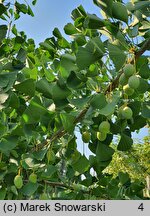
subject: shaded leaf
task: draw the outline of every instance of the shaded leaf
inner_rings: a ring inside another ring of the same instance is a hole
[[[122,133],[121,136],[121,138],[118,145],[117,149],[121,151],[125,151],[129,150],[132,146],[133,142],[132,138],[131,138],[125,134]]]
[[[70,44],[64,37],[60,39],[58,39],[58,45],[62,48],[66,49],[67,48],[71,48]]]
[[[74,123],[75,117],[70,114],[66,113],[61,113],[60,116],[64,129],[69,132],[73,132],[75,126]]]
[[[26,196],[30,196],[29,197],[35,193],[37,191],[38,185],[37,183],[32,183],[30,182],[23,186],[22,190],[21,188],[21,192]]]
[[[126,6],[119,2],[113,2],[112,7],[112,14],[114,18],[118,19],[127,23],[128,23],[128,15]]]
[[[138,10],[145,9],[149,7],[149,1],[140,1],[138,2],[134,2],[134,4],[130,3],[127,3],[126,6],[128,10],[134,12],[132,11]]]
[[[3,5],[5,4],[0,3],[0,16],[8,9]]]
[[[104,21],[95,15],[91,14],[87,14],[87,16],[84,22],[84,26],[85,28],[94,29],[100,29],[100,28],[105,26],[105,25]]]
[[[97,161],[104,162],[102,161],[107,161],[111,160],[112,156],[114,153],[114,149],[113,149],[107,145],[100,143],[98,143],[96,151],[96,157]]]
[[[60,65],[60,70],[61,74],[64,78],[68,78],[68,75],[69,77],[71,71],[76,71],[77,69],[77,65],[76,67],[75,62],[76,58],[73,56],[69,54],[65,54],[61,56]]]
[[[14,69],[19,70],[23,69],[25,67],[25,63],[21,61],[18,59],[13,59],[12,63],[12,67],[13,65]]]
[[[84,47],[79,47],[77,54],[77,64],[79,68],[80,69],[84,69],[97,61],[102,57],[105,51],[104,46],[101,40],[97,37],[92,39],[87,43],[86,47],[82,48]]]
[[[134,121],[130,126],[131,131],[133,131],[138,130],[142,128],[147,124],[146,120],[143,116],[139,115],[138,115],[134,117]]]
[[[20,104],[20,102],[17,96],[18,95],[13,92],[12,91],[9,97],[9,101],[8,102],[10,107],[14,108],[18,108]]]
[[[140,83],[138,88],[136,89],[138,93],[144,93],[150,88],[150,84],[147,82],[148,81],[142,78],[140,78]]]
[[[17,144],[18,140],[16,136],[14,136],[8,135],[10,136],[6,136],[6,137],[1,139],[0,142],[0,151],[4,153],[5,153],[9,152],[17,146]]]
[[[141,115],[145,118],[150,118],[150,102],[144,102],[142,108],[142,110]]]
[[[101,110],[100,108],[99,114],[103,115],[108,116],[114,113],[116,106],[120,98],[119,94],[117,93],[113,95],[111,101],[106,104]]]
[[[129,174],[128,173],[120,172],[118,173],[119,179],[120,181],[122,185],[123,185],[129,181],[130,179]]]
[[[76,107],[81,109],[82,108],[86,105],[87,105],[88,101],[89,103],[90,97],[86,97],[88,98],[81,98],[73,99],[69,99],[70,104],[74,105]]]
[[[34,152],[33,155],[36,160],[38,160],[42,161],[44,158],[47,152],[47,148],[44,148],[44,149]]]
[[[139,71],[139,75],[143,78],[146,79],[150,78],[150,70],[147,62],[147,64],[142,64],[141,62],[140,66],[141,66]]]
[[[54,45],[51,44],[51,41],[43,41],[45,42],[41,42],[40,45],[42,48],[50,52],[51,53],[55,53],[55,50]]]
[[[5,189],[7,188],[1,188],[0,191],[0,200],[4,200],[6,195],[7,190]]]
[[[80,6],[73,10],[71,14],[72,19],[75,20],[80,17],[85,17],[86,16],[86,12],[81,4]]]
[[[23,62],[26,60],[27,53],[26,50],[25,50],[22,48],[21,48],[18,53],[16,58],[20,61]]]
[[[25,4],[21,4],[16,1],[15,4],[16,8],[18,12],[21,12],[25,14],[28,12],[28,9],[26,5]]]
[[[42,178],[47,179],[49,180],[52,176],[54,174],[58,171],[57,170],[56,166],[50,165],[48,165],[46,169],[41,173],[41,178],[44,179]]]
[[[87,171],[89,167],[89,162],[87,158],[86,159],[85,155],[81,156],[80,157],[76,162],[72,164],[73,169],[81,174]]]
[[[66,87],[64,86],[62,89],[56,82],[54,86],[53,85],[52,94],[52,98],[53,98],[55,102],[56,99],[56,101],[60,100],[64,100],[65,99],[71,94],[70,90]]]
[[[28,14],[32,16],[33,18],[34,16],[34,14],[30,6],[28,4]]]
[[[33,96],[34,96],[35,92],[35,81],[32,79],[28,79],[14,86],[15,89],[20,92],[26,95]]]
[[[81,34],[80,36],[79,34],[74,36],[74,41],[79,45],[77,46],[82,46],[86,44],[86,37],[85,36]]]
[[[136,118],[136,115],[137,117],[141,109],[141,102],[140,101],[136,101],[136,100],[132,102],[127,105],[132,109],[133,114],[133,118]]]
[[[95,95],[91,101],[91,105],[93,109],[101,109],[107,105],[106,98],[104,94],[102,93],[98,93],[100,94]]]
[[[72,23],[67,23],[69,24],[65,25],[64,30],[67,35],[71,35],[79,33],[79,32],[76,28]]]
[[[83,82],[79,79],[74,71],[72,71],[67,79],[67,86],[70,88],[75,89],[81,87],[81,84]]]
[[[46,97],[51,99],[52,97],[52,91],[53,85],[50,83],[44,78],[40,79],[40,80],[36,82],[36,90],[41,93]]]
[[[62,36],[58,28],[54,28],[53,33],[53,35],[59,39],[63,38],[62,37]]]
[[[127,56],[126,55],[122,50],[117,47],[119,46],[114,45],[109,43],[108,45],[108,49],[110,57],[112,60],[115,66],[117,71],[121,69],[121,68],[124,64],[126,60]]]
[[[7,31],[7,26],[5,25],[0,25],[0,42],[6,37]]]
[[[101,8],[107,15],[112,16],[112,8],[113,0],[93,0],[95,4]]]
[[[139,28],[139,24],[136,25],[128,29],[128,33],[131,38],[133,38],[137,36],[138,36],[139,32],[138,33]]]
[[[33,0],[32,3],[34,6],[36,4],[37,0]]]

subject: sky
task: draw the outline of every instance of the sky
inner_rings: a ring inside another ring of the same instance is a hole
[[[28,37],[29,38],[33,38],[37,44],[43,41],[47,38],[52,36],[52,32],[55,27],[59,28],[59,29],[63,35],[64,31],[63,33],[63,27],[69,22],[73,22],[71,18],[71,11],[80,5],[82,5],[86,11],[92,14],[96,14],[100,17],[100,8],[93,4],[93,0],[37,0],[37,2],[36,6],[32,6],[32,4],[30,4],[32,7],[35,16],[33,17],[26,15],[22,15],[20,19],[16,22],[17,29],[20,31],[25,31]],[[142,137],[148,135],[148,130],[144,128],[138,133],[133,133],[132,137],[136,139],[138,139],[136,138],[142,139]],[[29,4],[33,1],[27,0]]]
[[[34,38],[34,39],[37,44],[47,38],[51,36],[52,36],[52,32],[55,27],[58,27],[60,30],[62,34],[63,32],[63,28],[68,22],[72,22],[71,15],[72,10],[81,5],[85,8],[86,11],[90,13],[94,13],[98,15],[100,15],[100,10],[97,6],[93,4],[93,0],[37,0],[37,2],[36,6],[32,6],[32,4],[29,5],[31,5],[35,16],[33,17],[21,14],[23,15],[21,17],[16,23],[17,28],[21,31],[25,31],[29,38]],[[31,0],[27,0],[29,4]]]

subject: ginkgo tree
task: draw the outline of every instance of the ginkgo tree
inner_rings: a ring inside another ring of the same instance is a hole
[[[99,16],[86,12],[81,4],[71,12],[72,22],[65,25],[64,30],[65,34],[71,36],[68,41],[56,27],[53,31],[53,36],[42,42],[36,47],[33,38],[28,39],[25,32],[19,32],[15,24],[22,14],[34,16],[31,5],[24,3],[1,0],[0,5],[0,124],[0,199],[140,199],[144,199],[143,194],[144,184],[138,184],[130,179],[129,174],[123,171],[115,178],[110,174],[102,172],[110,163],[116,150],[111,145],[114,135],[119,137],[116,146],[117,151],[123,152],[131,151],[133,144],[132,133],[144,127],[149,125],[150,112],[149,91],[150,87],[148,80],[150,76],[148,54],[150,48],[149,11],[149,1],[94,0],[95,7],[101,8]],[[92,154],[88,157],[77,150],[77,144],[80,140],[77,135],[76,130],[82,135],[83,142],[79,145],[87,145]],[[122,187],[127,189],[121,192]],[[36,5],[36,0],[31,3]]]

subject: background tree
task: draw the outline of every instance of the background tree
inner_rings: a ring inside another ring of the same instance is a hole
[[[123,152],[116,150],[116,146],[114,143],[113,147],[115,150],[112,161],[109,165],[103,172],[106,173],[112,174],[114,178],[121,177],[123,173],[125,174],[126,172],[126,180],[129,180],[130,177],[131,182],[136,182],[138,186],[139,184],[140,186],[141,182],[145,185],[145,189],[143,190],[144,196],[150,198],[150,167],[149,158],[150,150],[149,145],[150,141],[149,136],[145,137],[144,137],[143,141],[137,140],[129,151],[125,152]],[[122,196],[125,191],[122,188]]]
[[[116,149],[123,152],[131,150],[133,145],[132,132],[139,130],[149,124],[150,113],[149,108],[149,72],[147,51],[150,47],[149,30],[149,1],[115,1],[111,0],[107,1],[94,0],[95,4],[101,8],[102,19],[96,15],[87,13],[81,5],[72,11],[73,23],[68,23],[64,28],[65,33],[72,37],[71,41],[67,41],[62,35],[58,28],[53,29],[53,37],[47,39],[36,48],[33,39],[27,39],[25,32],[18,32],[14,23],[23,14],[34,16],[29,3],[21,4],[17,1],[13,4],[7,1],[0,1],[0,18],[3,23],[0,27],[0,101],[1,105],[0,118],[0,185],[0,199],[140,199],[144,199],[143,194],[144,183],[131,182],[127,173],[122,172],[115,178],[111,175],[102,172],[110,163],[115,150],[111,145],[114,135],[120,135]],[[77,144],[76,129],[82,134],[83,141],[87,144],[93,154],[88,158],[77,150]],[[92,175],[92,169],[97,175]],[[32,5],[37,2],[33,0]]]

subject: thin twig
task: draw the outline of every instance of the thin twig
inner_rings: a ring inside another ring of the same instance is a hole
[[[63,187],[64,188],[73,189],[73,187],[60,182],[52,182],[45,180],[44,179],[44,183],[45,183],[53,187]]]
[[[48,184],[50,186],[55,187],[59,187],[66,188],[71,190],[75,190],[73,186],[64,184],[65,183],[57,182],[53,182],[45,180],[44,179],[44,183]],[[88,190],[79,189],[81,190],[79,191],[85,194],[89,194],[90,192],[89,188]]]

